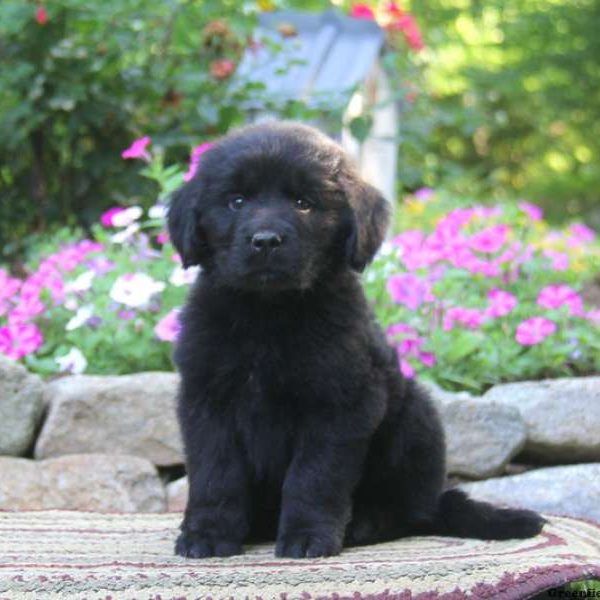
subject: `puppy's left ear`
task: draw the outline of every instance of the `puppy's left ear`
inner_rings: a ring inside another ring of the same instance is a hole
[[[200,264],[202,258],[202,243],[199,232],[198,215],[196,211],[196,195],[194,182],[192,181],[178,189],[172,196],[168,213],[168,223],[169,235],[182,260],[184,268]]]
[[[361,273],[372,260],[384,239],[390,216],[390,209],[389,204],[377,189],[358,178],[354,178],[346,183],[346,195],[354,216],[351,231],[346,243],[346,255],[348,263],[352,269]]]

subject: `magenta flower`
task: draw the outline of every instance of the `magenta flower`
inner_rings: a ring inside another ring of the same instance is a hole
[[[174,309],[166,314],[157,324],[154,330],[157,337],[163,341],[173,342],[176,340],[181,327],[178,317],[179,309]]]
[[[507,237],[510,229],[507,225],[502,224],[489,227],[473,235],[469,240],[470,247],[474,250],[485,253],[495,253],[500,250],[507,240]]]
[[[589,320],[598,325],[600,325],[600,309],[596,309],[596,310],[589,311],[584,314],[585,318]]]
[[[405,359],[399,356],[398,361],[399,367],[401,372],[404,377],[409,378],[413,378],[415,375],[415,370],[413,366]]]
[[[41,332],[35,324],[29,323],[16,323],[8,326],[0,327],[0,352],[13,360],[17,360],[25,356],[33,353],[41,347],[43,343],[43,337]]]
[[[206,142],[199,145],[192,149],[188,171],[184,176],[184,181],[189,181],[195,176],[200,162],[201,156],[211,148],[214,144],[210,142]]]
[[[484,321],[486,316],[483,310],[461,307],[452,307],[447,310],[443,322],[443,329],[448,332],[454,328],[455,323],[459,323],[469,329],[476,329],[480,328]]]
[[[511,312],[516,306],[518,302],[517,298],[513,295],[503,290],[495,288],[488,293],[488,299],[490,303],[489,307],[485,310],[485,315],[494,318],[505,316]]]
[[[557,325],[552,321],[543,317],[533,317],[523,321],[517,326],[515,338],[518,343],[526,346],[535,345],[541,342],[547,337],[552,334],[557,330]]]
[[[518,204],[519,208],[533,221],[540,221],[543,217],[543,209],[537,205],[527,202],[523,201]]]
[[[0,299],[5,298],[10,298],[14,296],[18,291],[21,286],[21,282],[19,279],[11,277],[5,270],[0,268]]]
[[[387,290],[394,302],[405,305],[411,310],[415,310],[425,302],[429,302],[435,299],[431,292],[431,284],[414,275],[408,273],[395,275],[389,278],[387,282]]]
[[[424,187],[417,189],[414,193],[414,198],[420,202],[425,203],[431,199],[435,193],[433,189],[429,187]]]
[[[358,19],[362,19],[371,20],[375,19],[375,14],[373,10],[369,5],[365,4],[355,4],[350,11],[350,16]]]
[[[564,305],[569,306],[569,314],[581,316],[583,313],[583,300],[576,291],[567,285],[561,284],[549,285],[543,288],[540,292],[537,299],[537,304],[548,309],[557,309]]]
[[[580,243],[586,243],[593,242],[596,237],[596,232],[584,224],[579,223],[575,223],[569,227],[569,231],[572,237],[573,241],[576,241]]]
[[[33,319],[44,311],[46,307],[38,298],[32,297],[25,299],[21,297],[18,303],[8,315],[8,319],[9,325],[17,325],[25,323]]]
[[[393,341],[396,338],[406,336],[404,335],[416,336],[418,335],[416,330],[412,327],[404,323],[397,323],[388,327],[386,333],[389,339]]]
[[[150,155],[146,149],[151,142],[151,138],[148,136],[144,136],[144,137],[137,139],[132,143],[130,147],[123,151],[121,155],[123,159],[141,159],[150,162],[151,158]]]
[[[568,255],[564,253],[550,249],[543,250],[543,255],[551,260],[551,265],[554,270],[560,271],[564,271],[569,268],[570,260]]]
[[[169,240],[169,236],[167,232],[165,231],[161,231],[156,237],[156,242],[161,245],[162,245],[166,244]]]
[[[437,362],[437,358],[436,358],[435,354],[428,352],[420,352],[418,356],[418,359],[426,366],[430,368],[434,366]]]
[[[115,226],[114,223],[114,217],[126,209],[122,207],[114,207],[104,212],[101,216],[100,219],[101,224],[105,227],[111,227]]]

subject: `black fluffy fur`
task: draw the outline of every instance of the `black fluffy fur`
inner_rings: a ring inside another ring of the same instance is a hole
[[[312,557],[339,554],[344,544],[369,544],[417,533],[496,539],[528,537],[539,533],[545,521],[534,512],[499,508],[472,500],[458,490],[442,491],[445,477],[445,444],[439,417],[425,391],[399,374],[395,352],[389,347],[366,302],[358,276],[381,244],[388,221],[387,203],[374,188],[363,182],[339,147],[314,129],[291,123],[276,123],[248,127],[222,139],[203,156],[196,177],[175,194],[168,219],[171,236],[186,265],[201,264],[203,269],[191,292],[182,318],[183,326],[174,357],[182,378],[177,412],[184,440],[190,494],[175,552],[192,558],[240,554],[245,541],[275,539],[277,556]],[[258,231],[277,236],[281,244],[269,249],[253,247],[252,238]]]

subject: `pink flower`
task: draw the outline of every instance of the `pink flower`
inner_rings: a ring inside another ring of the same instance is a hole
[[[600,309],[596,309],[596,310],[589,311],[584,314],[585,318],[589,320],[598,325],[600,325]]]
[[[211,75],[217,79],[222,80],[228,78],[232,74],[235,69],[235,64],[232,60],[228,59],[218,59],[211,62],[209,68]]]
[[[501,224],[499,225],[491,226],[473,235],[469,240],[470,247],[474,250],[485,253],[495,253],[506,243],[508,232],[509,234],[510,228],[506,225]]]
[[[402,32],[408,44],[413,50],[418,51],[422,50],[425,46],[419,27],[414,17],[409,14],[402,13],[396,15],[393,21],[388,25],[388,29],[397,30]]]
[[[369,5],[365,4],[355,4],[350,11],[350,16],[358,19],[362,19],[375,20],[375,14],[373,10]]]
[[[21,282],[19,279],[11,277],[6,271],[0,268],[0,299],[5,298],[11,298],[17,293],[21,286]]]
[[[36,22],[41,26],[45,25],[48,21],[48,14],[46,9],[43,5],[39,5],[36,10],[35,17]]]
[[[554,270],[561,271],[566,271],[569,267],[570,261],[569,256],[565,253],[560,252],[550,249],[543,250],[543,255],[550,259],[551,259],[551,265]]]
[[[415,374],[415,370],[411,364],[405,359],[399,357],[399,367],[401,372],[404,377],[409,378],[413,378]]]
[[[412,310],[416,310],[422,303],[432,301],[434,297],[431,292],[431,285],[427,282],[414,275],[408,273],[395,275],[389,278],[387,282],[387,290],[394,302],[405,305]]]
[[[401,16],[404,12],[398,5],[395,1],[389,1],[384,7],[384,11],[390,15],[390,16],[397,17]]]
[[[43,337],[40,331],[36,325],[31,323],[18,323],[6,326],[0,328],[0,352],[13,360],[17,360],[25,356],[33,353],[41,347],[43,343]]]
[[[543,209],[537,205],[527,202],[523,201],[518,204],[519,208],[533,221],[540,221],[543,217]]]
[[[165,231],[161,231],[156,237],[156,241],[157,243],[162,245],[166,244],[169,240],[169,236],[167,232]]]
[[[423,187],[418,189],[414,192],[414,197],[420,202],[425,203],[431,199],[434,196],[435,192],[432,188],[427,187]]]
[[[158,338],[163,341],[173,342],[176,340],[181,327],[178,317],[179,309],[173,309],[158,322],[154,330]]]
[[[552,321],[543,317],[533,317],[523,321],[517,326],[515,338],[518,343],[526,346],[535,345],[541,342],[547,337],[552,334],[557,330],[556,324]]]
[[[197,171],[200,161],[201,156],[207,151],[211,149],[214,144],[210,142],[206,142],[199,145],[194,148],[191,153],[189,167],[187,172],[184,176],[184,181],[190,181],[195,175]]]
[[[569,227],[569,231],[572,237],[573,238],[581,243],[586,243],[595,241],[596,236],[596,232],[584,224],[577,223],[573,224]]]
[[[420,352],[418,356],[418,359],[426,366],[430,368],[434,366],[437,362],[437,358],[436,358],[435,354],[428,352]]]
[[[537,299],[537,304],[548,309],[557,309],[564,305],[569,306],[569,314],[582,316],[583,312],[583,300],[576,291],[567,285],[561,284],[556,285],[549,285],[543,288],[540,292]]]
[[[513,295],[503,290],[495,288],[488,293],[488,298],[490,302],[490,306],[485,311],[485,315],[494,318],[505,316],[511,312],[516,306],[518,302],[517,298]]]
[[[455,322],[461,324],[470,329],[479,329],[485,320],[485,313],[478,309],[459,307],[452,307],[446,311],[443,323],[443,330],[448,331],[453,330]]]
[[[148,135],[143,137],[135,140],[131,145],[131,146],[122,152],[121,155],[123,159],[141,159],[149,162],[151,159],[150,155],[146,149],[151,142],[151,139]]]
[[[405,335],[416,336],[418,335],[416,330],[412,327],[404,323],[397,323],[388,327],[386,333],[389,339],[393,341],[395,338],[405,336]]]
[[[105,227],[111,227],[115,226],[114,221],[114,217],[126,209],[122,207],[114,207],[104,212],[101,216],[100,219],[101,224]]]
[[[45,311],[46,307],[38,298],[32,297],[26,300],[20,297],[18,304],[8,315],[8,320],[9,324],[16,325],[26,323]]]

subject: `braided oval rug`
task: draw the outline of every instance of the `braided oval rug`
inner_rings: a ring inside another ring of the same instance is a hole
[[[437,537],[416,537],[378,545],[345,550],[340,556],[323,559],[296,560],[274,558],[272,545],[248,547],[245,556],[192,560],[173,556],[173,547],[180,519],[180,514],[102,514],[65,511],[0,512],[0,600],[29,599],[43,600],[61,598],[95,600],[218,600],[222,599],[333,600],[382,600],[487,598],[503,600],[528,598],[541,591],[570,581],[600,577],[600,524],[564,517],[551,517],[542,534],[534,539],[489,542]]]

